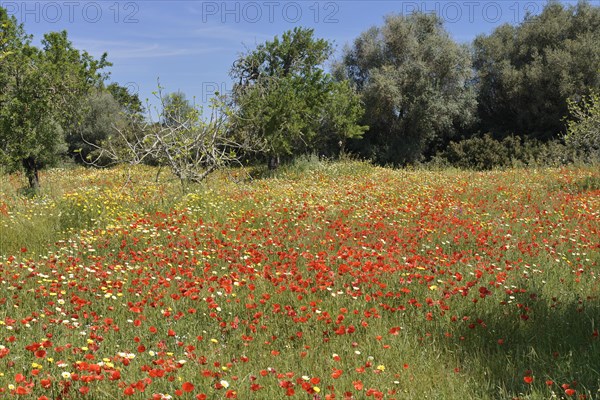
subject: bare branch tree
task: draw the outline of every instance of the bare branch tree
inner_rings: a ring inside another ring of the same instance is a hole
[[[241,164],[240,157],[245,153],[258,151],[260,147],[259,143],[247,138],[243,140],[233,137],[230,127],[230,118],[232,111],[227,105],[226,100],[223,96],[215,96],[211,101],[209,118],[203,117],[202,108],[179,103],[167,104],[160,85],[157,95],[161,102],[161,110],[154,118],[150,113],[147,121],[131,121],[123,126],[114,128],[115,134],[99,145],[85,141],[97,149],[92,158],[86,161],[92,165],[111,164],[124,163],[134,165],[145,163],[152,163],[168,168],[182,183],[202,181],[211,173],[220,168],[230,165]]]

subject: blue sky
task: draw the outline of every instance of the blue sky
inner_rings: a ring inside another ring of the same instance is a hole
[[[197,104],[207,104],[210,96],[216,89],[225,92],[231,89],[232,83],[228,75],[231,65],[240,53],[297,26],[314,28],[316,36],[333,41],[339,55],[345,44],[350,44],[362,32],[374,25],[381,25],[384,16],[391,13],[408,14],[415,11],[436,12],[444,18],[446,28],[454,39],[460,42],[469,42],[478,34],[489,33],[501,23],[519,23],[527,11],[539,13],[546,4],[546,0],[522,1],[511,0],[483,1],[357,1],[353,0],[335,1],[244,1],[154,0],[132,1],[123,0],[69,1],[0,1],[0,5],[25,24],[25,30],[39,40],[45,32],[67,30],[74,45],[98,57],[104,52],[108,52],[108,59],[114,64],[110,69],[111,79],[138,93],[142,100],[148,99],[155,104],[152,93],[157,89],[157,78],[167,92],[182,90],[191,99],[195,97]],[[600,5],[600,0],[591,1]],[[576,1],[562,1],[572,4]]]

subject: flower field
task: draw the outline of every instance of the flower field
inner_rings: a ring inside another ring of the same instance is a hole
[[[232,181],[221,175],[185,192],[174,181],[155,180],[156,170],[137,169],[126,185],[122,171],[52,170],[41,177],[46,191],[33,199],[17,195],[22,176],[5,176],[0,187],[0,398],[45,399],[230,399],[501,399],[600,398],[600,171],[592,168],[517,170],[484,173],[389,170],[355,162],[321,164],[306,171],[284,171],[271,178]]]

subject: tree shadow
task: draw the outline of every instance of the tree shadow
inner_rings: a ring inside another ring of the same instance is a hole
[[[557,398],[586,395],[578,398],[600,398],[600,339],[598,335],[600,320],[600,302],[598,297],[577,298],[573,295],[567,302],[554,298],[537,298],[529,292],[509,303],[500,306],[500,311],[477,314],[460,325],[456,332],[456,354],[465,372],[475,374],[489,382],[490,398]],[[575,390],[574,394],[565,389]]]

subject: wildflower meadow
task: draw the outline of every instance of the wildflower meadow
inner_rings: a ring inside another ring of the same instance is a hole
[[[23,175],[3,175],[0,187],[0,398],[47,399],[372,399],[600,399],[600,171],[593,166],[477,172],[384,169],[349,160],[286,169],[251,179],[244,169],[215,173],[204,183],[186,187],[151,168],[93,170],[80,167],[42,171],[43,191],[29,198],[18,191],[27,183]]]

